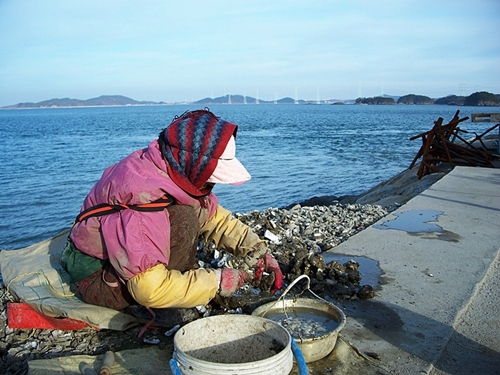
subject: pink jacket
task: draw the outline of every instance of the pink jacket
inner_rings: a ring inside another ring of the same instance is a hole
[[[124,280],[128,280],[140,273],[160,263],[168,264],[170,248],[170,224],[167,210],[155,212],[141,212],[130,209],[99,217],[93,217],[76,224],[72,229],[70,236],[75,245],[80,251],[100,259],[109,259],[112,265]],[[200,208],[200,202],[187,194],[170,179],[165,162],[159,149],[157,140],[150,142],[147,148],[134,152],[116,164],[106,169],[101,178],[90,191],[83,204],[82,210],[101,203],[118,204],[132,204],[148,203],[156,200],[166,193],[172,196],[178,204],[189,205],[198,210],[208,210],[208,215],[199,215],[207,218],[213,215],[218,205],[218,198],[212,193],[205,198],[206,208]]]

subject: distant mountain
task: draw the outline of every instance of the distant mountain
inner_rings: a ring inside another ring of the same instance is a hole
[[[387,97],[382,97],[361,98],[356,99],[355,104],[359,104],[378,105],[394,105],[396,104],[395,100],[391,97]]]
[[[402,104],[425,105],[434,104],[434,100],[426,96],[411,94],[407,95],[405,95],[401,97],[397,100],[397,104]]]
[[[14,105],[2,107],[2,108],[7,109],[36,108],[45,108],[68,107],[106,106],[116,106],[139,105],[157,105],[166,104],[165,102],[137,101],[127,97],[119,95],[104,95],[99,97],[83,100],[66,98],[60,99],[51,99],[36,103],[29,102],[23,103],[19,103]]]
[[[476,92],[467,97],[461,96],[450,95],[446,97],[437,99],[433,99],[429,97],[420,95],[410,94],[402,96],[397,99],[397,104],[416,105],[427,105],[438,104],[442,105],[469,106],[500,106],[500,95],[487,92]],[[396,101],[390,96],[384,95],[384,96],[365,98],[357,98],[354,104],[367,104],[371,105],[390,104],[396,104]]]
[[[465,98],[464,105],[469,106],[500,106],[500,101],[498,96],[488,92],[477,92]]]
[[[256,103],[265,104],[274,104],[272,103],[281,104],[294,104],[295,100],[291,98],[287,97],[274,101],[268,101],[254,98],[250,96],[234,95],[226,95],[221,97],[211,98],[208,97],[194,102],[196,104],[258,104]],[[298,104],[304,104],[307,103],[303,100],[298,100]]]
[[[229,95],[213,98],[208,97],[194,102],[183,102],[182,104],[195,104],[199,105],[222,104],[335,104],[366,104],[371,105],[418,104],[434,104],[462,106],[500,106],[500,95],[486,92],[477,92],[467,97],[461,96],[450,95],[446,97],[437,99],[432,99],[426,96],[410,94],[399,97],[390,95],[385,95],[374,97],[343,100],[336,99],[322,100],[295,100],[289,97],[269,101],[241,95]],[[71,107],[102,106],[166,105],[166,102],[141,101],[137,101],[127,97],[119,95],[104,95],[100,97],[84,100],[66,98],[60,99],[52,99],[36,103],[27,102],[3,107],[0,109],[44,108]],[[170,103],[173,104],[180,104],[182,103]]]
[[[464,105],[465,99],[467,97],[463,96],[450,95],[443,98],[436,99],[433,104],[446,105],[456,105],[460,106]]]
[[[226,95],[221,97],[212,98],[208,97],[194,102],[196,104],[246,104],[244,103],[251,104],[255,104],[257,101],[257,99],[248,96],[236,95]],[[258,103],[270,103],[260,99]]]
[[[383,95],[382,96],[382,97],[387,98],[392,98],[396,103],[399,100],[400,96],[390,95],[385,94]]]

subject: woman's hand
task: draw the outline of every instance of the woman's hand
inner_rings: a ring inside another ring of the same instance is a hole
[[[225,268],[220,270],[216,270],[216,275],[219,280],[219,295],[225,297],[229,297],[245,284],[247,282],[251,280],[250,275],[246,271],[237,269],[229,268]]]
[[[283,275],[278,263],[276,259],[268,252],[256,263],[255,269],[255,273],[254,282],[258,287],[261,283],[263,274],[265,273],[274,274],[274,282],[271,288],[271,293],[275,293],[276,291],[281,289],[282,285]]]

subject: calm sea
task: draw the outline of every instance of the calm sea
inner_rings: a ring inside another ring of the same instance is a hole
[[[337,196],[361,193],[407,168],[421,145],[419,140],[409,141],[410,137],[430,129],[437,118],[442,116],[447,123],[459,108],[461,117],[469,116],[473,113],[495,110],[491,108],[437,106],[275,105],[214,105],[209,108],[217,115],[238,125],[237,156],[252,174],[252,180],[241,186],[216,186],[215,191],[224,207],[236,212],[265,209],[269,207],[282,207],[316,196],[333,195]],[[0,111],[0,187],[0,249],[20,248],[50,237],[70,225],[79,211],[83,199],[106,167],[116,162],[134,150],[145,147],[173,118],[186,110],[200,109],[196,106],[150,106],[144,107],[124,107],[4,110]],[[467,130],[480,132],[488,128],[488,124],[465,121],[461,127]]]

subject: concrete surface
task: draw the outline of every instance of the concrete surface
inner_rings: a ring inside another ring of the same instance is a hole
[[[379,262],[383,274],[381,287],[377,290],[375,299],[336,303],[346,311],[347,323],[341,334],[363,352],[374,352],[380,356],[380,364],[394,374],[500,374],[500,169],[457,167],[443,178],[385,218],[335,248],[334,253],[368,257]],[[392,229],[404,216],[413,213],[413,222],[403,222],[401,229]],[[435,214],[435,219],[426,224],[418,220],[429,213]]]

